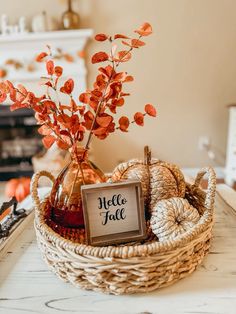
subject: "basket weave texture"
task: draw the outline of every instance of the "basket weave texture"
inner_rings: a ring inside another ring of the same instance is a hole
[[[198,174],[193,185],[187,184],[186,194],[185,197],[200,213],[201,217],[197,224],[190,230],[174,239],[163,242],[159,242],[156,240],[148,240],[143,243],[134,243],[123,245],[100,247],[89,246],[71,241],[60,236],[47,225],[45,217],[46,211],[45,201],[40,202],[37,191],[38,183],[40,177],[45,176],[54,182],[54,177],[46,171],[42,171],[35,175],[32,181],[32,195],[35,205],[35,227],[38,244],[44,259],[48,266],[57,276],[63,280],[81,288],[113,294],[127,294],[152,291],[170,285],[192,273],[202,261],[205,255],[208,253],[212,237],[213,215],[216,181],[214,170],[211,168],[204,168]],[[206,193],[199,188],[201,180],[206,173],[208,176],[208,187]]]

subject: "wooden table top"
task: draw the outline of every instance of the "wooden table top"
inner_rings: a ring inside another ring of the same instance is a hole
[[[236,216],[232,211],[221,199],[217,199],[216,206],[216,213],[213,244],[209,254],[205,259],[203,264],[190,276],[169,287],[147,294],[115,296],[81,290],[61,281],[52,273],[48,269],[42,259],[36,243],[35,235],[32,222],[19,237],[17,243],[11,246],[7,253],[0,263],[0,313],[9,314],[22,313],[74,313],[145,314],[164,313],[174,314],[196,313],[201,314],[236,314]]]

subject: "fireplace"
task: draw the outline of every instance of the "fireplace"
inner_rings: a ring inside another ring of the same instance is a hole
[[[33,169],[31,159],[35,154],[42,150],[42,144],[40,136],[37,132],[37,126],[32,110],[27,109],[11,112],[8,105],[1,105],[0,116],[0,181],[5,181],[15,177],[30,176],[33,174]]]
[[[87,41],[91,36],[93,32],[91,29],[79,29],[81,30],[62,31],[58,31],[6,36],[0,38],[0,67],[6,70],[6,78],[16,84],[20,82],[38,95],[40,77],[45,73],[45,63],[35,63],[35,56],[40,52],[45,50],[47,45],[51,47],[53,54],[58,56],[58,65],[62,66],[64,70],[61,79],[62,82],[70,77],[75,78],[75,87],[73,92],[73,96],[76,100],[82,91],[86,91],[86,80],[87,70],[84,57],[84,51]],[[1,105],[0,110],[0,181],[5,181],[13,177],[26,176],[32,176],[33,170],[31,160],[32,156],[42,149],[41,139],[37,132],[36,122],[31,111],[22,109],[11,113],[8,105]],[[6,67],[10,59],[22,65],[19,69],[12,66]],[[64,56],[70,56],[69,60]]]

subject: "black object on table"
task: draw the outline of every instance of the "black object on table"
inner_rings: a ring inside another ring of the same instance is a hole
[[[18,209],[17,211],[17,203],[18,203],[15,197],[14,197],[8,202],[4,202],[1,207],[0,210],[0,215],[1,215],[7,210],[11,207],[12,207],[12,209],[10,213],[6,215],[6,217],[2,220],[4,221],[0,221],[0,239],[8,236],[12,227],[20,220],[25,217],[27,216],[26,211],[25,209]]]

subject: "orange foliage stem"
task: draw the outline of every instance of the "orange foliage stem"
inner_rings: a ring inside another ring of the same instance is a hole
[[[115,68],[115,63],[112,59],[112,64],[113,70],[110,75],[107,83],[103,93],[102,97],[100,101],[97,109],[92,123],[91,130],[90,130],[87,142],[85,146],[85,149],[89,149],[90,141],[91,143],[94,127],[96,120],[97,117],[102,107],[104,102],[104,98],[106,94],[107,90],[108,87],[111,81]],[[108,40],[112,43],[113,42],[111,38]],[[111,55],[113,58],[112,50],[111,48]]]

